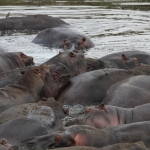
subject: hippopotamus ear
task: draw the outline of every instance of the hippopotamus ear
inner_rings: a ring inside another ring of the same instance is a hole
[[[37,69],[34,69],[34,73],[38,74],[41,73],[39,69],[35,68]]]
[[[84,36],[82,39],[82,42],[85,42],[86,40],[86,38]]]
[[[75,54],[72,52],[70,52],[69,55],[71,57],[75,57]]]
[[[20,57],[21,55],[21,58],[26,58],[26,55],[23,53],[21,53]]]
[[[104,110],[105,108],[105,104],[103,102],[99,105],[99,109],[100,109]]]

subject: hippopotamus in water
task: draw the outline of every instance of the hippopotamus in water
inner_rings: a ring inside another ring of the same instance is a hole
[[[103,62],[106,68],[115,68],[124,69],[128,69],[126,70],[132,69],[136,67],[139,67],[141,65],[138,61],[138,59],[134,57],[132,58],[126,56],[126,55],[123,54],[119,57],[104,59],[98,59],[101,60]]]
[[[61,92],[56,100],[64,104],[72,105],[77,104],[88,104],[100,103],[106,95],[107,89],[114,84],[115,84],[120,81],[127,78],[138,75],[143,74],[149,75],[150,73],[150,67],[149,65],[147,66],[143,66],[133,69],[129,70],[119,69],[105,69],[97,70],[89,72],[84,73],[70,79],[70,81],[67,87]]]
[[[145,75],[140,75],[138,76],[129,78],[118,83],[114,85],[109,88],[105,98],[104,101],[104,103],[111,105],[128,108],[133,108],[133,107],[148,103],[150,102],[150,77]]]
[[[85,124],[101,129],[109,126],[113,126],[125,124],[130,124],[130,123],[146,121],[150,120],[150,115],[149,111],[150,105],[149,103],[144,105],[138,106],[134,108],[125,108],[114,106],[108,105],[104,105],[106,104],[102,103],[98,106],[94,106],[86,107],[84,111],[84,114],[80,115],[76,118],[68,121],[65,125],[65,126],[69,126],[75,124],[83,125]]]
[[[61,27],[56,27],[54,28],[48,28],[39,33],[33,40],[32,42],[36,44],[41,44],[47,46],[58,48],[60,48],[66,50],[71,50],[71,51],[75,50],[79,50],[83,51],[90,48],[94,46],[93,42],[88,37],[83,34],[73,30],[74,29]]]
[[[18,68],[24,67],[26,66],[30,66],[34,64],[33,59],[33,57],[25,55],[24,53],[20,52],[12,52],[8,53],[0,54],[0,70],[1,74],[3,72],[9,71],[7,70],[12,70]]]
[[[58,18],[53,17],[45,15],[29,15],[25,17],[11,17],[3,19],[0,19],[0,29],[1,31],[8,30],[42,30],[48,28],[58,27],[63,26],[63,27],[68,26],[69,26],[68,23],[67,23],[63,21]]]
[[[59,52],[59,54],[46,61],[45,64],[49,65],[52,64],[57,64],[55,63],[59,62],[65,65],[68,69],[70,73],[70,76],[71,78],[79,74],[90,71],[98,69],[101,69],[105,67],[102,61],[99,61],[99,59],[87,58],[84,57],[84,54],[80,53],[78,53],[66,51],[67,52]]]
[[[150,132],[150,121],[143,121],[145,122],[140,122],[122,125],[108,127],[103,129],[99,129],[85,125],[74,125],[63,129],[54,133],[41,136],[34,137],[28,140],[27,145],[31,146],[32,147],[39,147],[44,149],[51,148],[63,147],[76,146],[88,146],[99,147],[99,148],[110,145],[119,143],[130,142],[134,142],[143,141],[146,147],[150,147],[150,140],[149,136]]]
[[[37,136],[45,134],[51,133],[57,130],[59,125],[60,125],[61,121],[60,119],[64,118],[66,116],[62,107],[59,103],[52,98],[46,101],[42,101],[38,103],[30,103],[18,105],[8,109],[4,111],[0,114],[0,138],[6,138],[9,142],[9,143],[13,145],[17,145],[17,146],[22,142],[33,136]]]
[[[114,67],[112,68],[130,69],[134,68],[135,66],[139,66],[141,64],[150,64],[150,53],[142,51],[125,51],[121,52],[118,52],[107,55],[99,59],[102,61],[103,61],[106,67],[110,68]],[[122,55],[126,55],[125,56],[123,59]],[[135,61],[135,57],[138,61],[138,62]],[[125,58],[126,56],[126,60],[125,62]]]

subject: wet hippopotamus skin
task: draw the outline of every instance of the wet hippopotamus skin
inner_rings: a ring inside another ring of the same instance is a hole
[[[24,53],[20,52],[12,52],[8,53],[0,54],[0,73],[5,72],[9,70],[13,70],[14,69],[23,67],[28,66],[30,66],[34,64],[33,59],[33,57],[25,55]]]
[[[134,123],[136,122],[149,121],[150,119],[150,115],[149,110],[150,106],[149,102],[148,104],[141,105],[134,108],[125,108],[114,106],[108,105],[104,105],[106,104],[102,103],[98,106],[94,106],[86,107],[84,111],[84,114],[80,115],[76,118],[68,121],[69,122],[66,122],[65,126],[69,126],[74,124],[83,125],[89,125],[94,127],[100,129],[110,126],[114,126],[118,125]]]
[[[55,63],[57,64],[52,64],[47,66],[47,65],[44,64],[40,66],[41,69],[44,68],[48,70],[45,74],[44,80],[43,95],[43,96],[49,98],[47,97],[52,97],[56,98],[61,91],[66,87],[68,83],[70,78],[70,74],[68,70],[64,65],[60,63]],[[33,66],[31,67],[25,67],[20,69],[16,69],[12,71],[10,71],[3,73],[0,74],[0,87],[2,88],[9,84],[13,84],[22,76],[20,72],[28,70],[32,68],[33,69],[37,67]]]
[[[147,74],[148,76],[150,72],[149,71],[150,66],[142,66],[144,67],[140,67],[133,69],[129,70],[129,71],[121,69],[105,69],[97,70],[81,74],[75,77],[71,78],[69,83],[67,87],[61,92],[56,100],[60,102],[61,103],[70,105],[79,104],[90,104],[100,103],[106,95],[107,89],[114,84],[124,79],[134,76],[142,74]]]
[[[32,146],[30,147],[49,148],[65,147],[74,146],[88,146],[99,147],[99,148],[110,145],[119,143],[132,142],[143,141],[146,147],[150,147],[150,141],[149,137],[150,131],[150,121],[143,121],[145,122],[140,122],[129,124],[108,127],[103,129],[99,129],[84,125],[75,125],[68,127],[67,127],[60,131],[55,132],[55,133],[32,138],[28,140],[27,145]]]
[[[35,67],[37,68],[27,70],[24,74],[24,72],[22,72],[23,74],[16,83],[11,85],[12,84],[5,86],[6,87],[0,89],[0,112],[1,112],[15,105],[21,104],[23,103],[27,103],[38,102],[42,97],[42,90],[44,86],[44,83],[42,78],[46,77],[45,76],[46,70],[45,72],[38,67]]]
[[[70,73],[70,76],[71,78],[79,74],[90,71],[104,68],[105,67],[102,61],[99,61],[99,59],[87,58],[84,57],[84,54],[80,53],[78,53],[66,51],[67,52],[59,52],[59,54],[46,61],[45,64],[49,65],[52,64],[57,64],[55,63],[59,62],[65,65],[68,69]]]
[[[54,150],[148,150],[144,145],[144,144],[141,140],[140,142],[132,143],[120,143],[107,146],[101,147],[103,148],[98,148],[86,146],[74,146],[62,148],[57,148]]]
[[[125,51],[121,52],[118,52],[107,55],[99,59],[104,62],[105,66],[108,68],[116,68],[127,69],[131,69],[135,67],[136,66],[137,66],[133,60],[133,58],[137,58],[139,64],[150,64],[150,53],[142,51]],[[121,58],[122,54],[123,54],[129,59],[125,62],[123,62]]]
[[[56,27],[63,26],[68,26],[68,24],[67,23],[63,21],[58,18],[53,17],[45,15],[29,15],[25,17],[11,17],[3,19],[0,19],[0,29],[1,31],[6,30],[43,30],[43,29]]]
[[[148,103],[150,102],[150,87],[149,85],[150,81],[150,77],[145,75],[138,75],[140,76],[132,77],[130,78],[122,81],[117,84],[116,84],[109,88],[105,98],[104,101],[104,103],[111,105],[128,108],[133,108],[133,107]]]
[[[73,30],[74,29],[61,27],[57,27],[55,28],[48,28],[39,33],[33,40],[32,42],[36,44],[39,44],[52,47],[59,48],[66,50],[71,50],[71,51],[75,50],[79,50],[83,51],[90,48],[94,46],[93,42],[88,37],[83,34]]]
[[[63,111],[63,109],[60,109],[60,104],[52,98],[45,101],[44,101],[37,103],[30,103],[18,105],[8,109],[4,111],[0,114],[1,121],[0,122],[0,138],[4,138],[8,140],[11,145],[15,145],[17,146],[24,141],[33,136],[41,135],[51,133],[57,130],[57,129],[60,124],[60,120],[63,116],[65,117],[66,116]],[[62,113],[61,115],[59,114]]]
[[[133,58],[128,57],[123,54],[122,54],[125,58],[118,57],[101,60],[100,58],[101,62],[102,60],[106,68],[116,68],[123,69],[127,69],[127,70],[135,68],[140,66],[140,63],[139,63],[137,58],[133,57]]]

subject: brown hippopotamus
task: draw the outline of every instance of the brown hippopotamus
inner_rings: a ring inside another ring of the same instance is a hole
[[[85,59],[84,54],[80,53],[78,53],[66,51],[67,52],[59,52],[59,54],[50,59],[45,62],[45,64],[49,65],[52,64],[57,64],[55,63],[59,62],[63,64],[69,69],[70,75],[71,78],[79,74],[90,71],[98,69],[101,69],[105,67],[102,61],[97,60],[99,59],[86,58]]]
[[[0,29],[1,31],[8,30],[42,30],[48,28],[58,27],[61,26],[66,27],[64,26],[69,26],[68,23],[67,23],[63,21],[58,18],[53,17],[45,15],[29,15],[25,17],[11,17],[3,19],[0,19]]]
[[[37,147],[45,149],[50,148],[64,147],[75,146],[91,146],[100,148],[106,146],[119,143],[130,142],[134,142],[143,141],[146,147],[150,147],[150,140],[149,136],[150,132],[150,121],[143,121],[145,122],[140,122],[122,125],[108,127],[103,129],[98,129],[90,126],[84,125],[74,125],[63,129],[54,133],[41,136],[34,137],[28,140],[27,145],[31,146],[32,147]]]
[[[110,54],[100,58],[101,61],[103,61],[106,67],[110,68],[114,67],[112,68],[130,69],[131,69],[138,65],[143,63],[144,64],[150,64],[150,53],[142,51],[125,51],[121,52],[118,52]],[[136,63],[134,59],[135,58],[138,60],[138,64],[137,61]],[[125,57],[121,59],[122,55],[125,55]],[[124,62],[125,59],[124,59],[126,56],[126,62],[125,60]]]
[[[114,69],[112,68],[97,70],[81,74],[75,77],[71,78],[69,83],[67,87],[61,92],[56,100],[64,104],[74,105],[75,104],[88,104],[100,103],[106,95],[107,89],[114,84],[124,79],[134,76],[142,74],[146,74],[149,75],[150,73],[150,67],[149,65],[147,66],[143,66],[133,69],[129,70],[119,69]]]
[[[64,65],[60,63],[58,63],[49,65],[48,66],[44,64],[40,66],[41,70],[43,68],[47,68],[48,70],[45,75],[43,91],[45,93],[43,93],[45,97],[52,97],[56,98],[58,96],[59,92],[65,88],[68,83],[70,78],[70,74],[68,70]],[[4,87],[9,84],[14,84],[21,76],[20,70],[28,70],[32,68],[37,68],[34,66],[31,67],[26,67],[19,69],[17,69],[3,73],[0,74],[0,86],[1,88]],[[50,69],[50,73],[49,71]]]
[[[133,107],[148,103],[150,102],[150,77],[146,75],[140,75],[138,76],[129,78],[118,83],[110,87],[107,92],[106,96],[104,100],[104,103],[111,105],[128,108],[133,108]]]
[[[41,68],[39,67],[35,67],[37,68],[27,70],[25,73],[23,71],[22,73],[24,73],[19,79],[16,83],[11,85],[12,84],[5,86],[6,87],[0,89],[0,112],[1,112],[15,105],[22,104],[22,103],[37,102],[42,99],[42,91],[44,86],[44,82],[43,81],[45,78],[46,71],[41,70]]]
[[[8,53],[0,54],[0,73],[5,72],[9,70],[13,70],[14,69],[23,67],[32,65],[34,64],[33,59],[33,57],[25,55],[24,53],[20,52],[12,52]]]
[[[102,103],[98,106],[96,106],[86,107],[83,115],[79,115],[77,118],[70,120],[66,123],[66,126],[69,126],[75,124],[83,125],[86,124],[100,129],[104,128],[108,126],[113,126],[138,122],[146,121],[150,120],[150,115],[149,111],[150,105],[149,103],[144,105],[138,106],[134,108],[125,108],[114,106],[108,105],[104,105],[106,104]]]
[[[86,36],[82,33],[80,33],[70,28],[58,27],[54,27],[56,28],[48,28],[39,33],[33,40],[32,42],[36,44],[40,44],[43,45],[57,48],[61,48],[65,50],[69,50],[71,51],[76,50],[83,51],[90,48],[94,46],[93,42]]]

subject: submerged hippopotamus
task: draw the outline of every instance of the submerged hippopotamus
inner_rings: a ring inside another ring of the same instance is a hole
[[[150,64],[150,53],[142,51],[125,51],[121,52],[118,52],[107,55],[99,59],[104,62],[105,66],[108,68],[116,68],[127,69],[131,69],[135,67],[140,65],[141,64]]]
[[[119,143],[130,142],[134,142],[143,141],[146,147],[150,147],[150,140],[149,136],[150,132],[150,121],[143,121],[145,122],[140,122],[122,125],[114,126],[105,128],[100,130],[100,129],[95,128],[85,125],[74,125],[63,129],[54,133],[41,136],[34,137],[28,140],[27,145],[31,146],[32,147],[46,148],[44,149],[61,147],[78,146],[88,146],[99,147],[99,148],[110,145]]]
[[[70,73],[70,76],[71,78],[79,74],[90,71],[98,69],[101,69],[105,67],[103,62],[98,59],[90,58],[86,58],[85,59],[84,54],[80,53],[78,53],[66,51],[67,52],[59,52],[59,54],[46,61],[45,64],[49,65],[52,64],[57,64],[55,63],[59,62],[65,65],[68,69]]]
[[[8,140],[10,144],[14,146],[14,145],[19,146],[21,143],[34,136],[37,136],[54,132],[55,131],[56,132],[60,123],[60,119],[65,116],[64,112],[59,103],[52,98],[47,100],[49,101],[43,101],[39,103],[30,103],[18,105],[8,109],[4,111],[0,114],[0,138],[4,138]]]
[[[5,72],[9,70],[13,70],[14,69],[23,67],[28,66],[30,66],[34,64],[33,59],[33,57],[25,55],[24,53],[20,52],[12,52],[8,53],[0,54],[0,73]]]
[[[72,105],[77,104],[88,104],[100,103],[106,95],[107,89],[114,84],[115,84],[120,81],[127,78],[143,74],[149,75],[150,73],[150,67],[149,65],[147,66],[143,66],[133,69],[129,70],[119,69],[114,69],[112,68],[97,70],[81,74],[75,77],[71,78],[69,83],[67,87],[62,91],[56,100],[64,104]]]
[[[58,27],[63,26],[68,26],[68,23],[67,23],[63,21],[58,18],[53,17],[45,15],[29,15],[25,17],[11,17],[3,19],[0,19],[0,29],[1,31],[8,30],[42,30],[48,28]]]
[[[65,50],[71,50],[71,51],[75,50],[79,50],[83,51],[90,48],[94,46],[93,42],[88,37],[83,34],[73,30],[74,29],[68,28],[60,27],[56,27],[54,28],[50,28],[46,29],[41,32],[34,38],[32,42],[36,44],[41,44],[47,46],[58,48],[61,48]]]
[[[86,107],[84,111],[84,114],[80,115],[76,118],[68,121],[69,122],[66,122],[65,126],[69,126],[75,124],[83,125],[85,124],[101,129],[109,126],[113,126],[125,124],[130,124],[130,123],[146,121],[150,120],[150,113],[149,111],[150,105],[149,103],[144,105],[138,106],[134,108],[125,108],[114,106],[108,105],[104,105],[106,104],[102,103],[98,106],[94,106]]]
[[[129,78],[118,83],[114,85],[109,88],[105,98],[104,101],[104,103],[111,105],[128,108],[133,108],[133,107],[148,103],[150,103],[150,77],[145,75],[140,75],[138,76]]]

